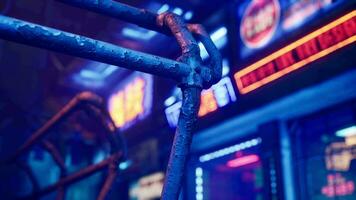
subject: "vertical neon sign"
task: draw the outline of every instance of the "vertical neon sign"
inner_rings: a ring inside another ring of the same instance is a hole
[[[122,85],[120,85],[119,89],[111,95],[108,101],[108,106],[109,112],[116,126],[122,128],[126,128],[133,124],[137,120],[145,118],[151,111],[152,103],[152,78],[150,75],[139,73],[135,73],[124,81]]]

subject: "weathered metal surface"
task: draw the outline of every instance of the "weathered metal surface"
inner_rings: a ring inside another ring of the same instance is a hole
[[[207,67],[201,66],[201,76],[203,80],[203,84],[204,88],[208,88],[219,81],[221,77],[222,67],[221,55],[209,36],[204,29],[202,25],[198,24],[186,24],[179,16],[175,16],[175,21],[170,20],[166,25],[164,18],[168,16],[173,19],[174,14],[170,13],[165,13],[158,15],[150,11],[129,6],[115,1],[109,0],[56,0],[65,3],[69,5],[81,8],[118,19],[122,20],[141,26],[141,27],[156,31],[168,35],[172,35],[176,37],[179,42],[185,42],[193,41],[188,37],[183,37],[183,41],[179,36],[180,33],[188,34],[185,29],[180,28],[176,31],[172,31],[172,27],[179,27],[186,26],[191,33],[199,40],[203,43],[210,57]]]
[[[205,30],[203,26],[199,24],[190,24],[189,23],[188,28],[199,41],[201,41],[207,51],[209,56],[209,61],[208,59],[207,67],[210,69],[202,71],[203,83],[204,88],[208,88],[212,85],[220,81],[222,74],[222,58],[220,53],[211,39],[209,35]],[[208,73],[209,74],[204,74],[204,73]]]
[[[157,14],[144,9],[139,9],[116,1],[110,0],[56,0],[66,4],[95,12],[101,14],[108,16],[131,23],[135,24],[144,28],[152,30],[163,33],[169,35],[171,34],[168,28],[159,26],[156,22],[157,18]]]
[[[115,162],[111,162],[109,166],[109,173],[102,187],[98,196],[97,200],[104,200],[108,194],[109,190],[110,192],[111,187],[115,180],[118,173],[118,169],[117,168],[118,164]]]
[[[177,200],[180,192],[184,171],[191,142],[192,134],[197,117],[200,100],[200,93],[203,88],[208,88],[220,80],[222,71],[221,55],[202,26],[198,24],[187,24],[178,16],[172,13],[157,14],[110,0],[58,0],[62,2],[133,23],[143,27],[169,35],[173,35],[182,49],[182,54],[176,61],[135,51],[104,42],[42,26],[7,17],[0,15],[0,37],[9,40],[93,60],[165,77],[176,80],[183,93],[183,103],[168,165],[162,196],[162,200]],[[50,127],[71,111],[70,105],[55,116],[37,132],[29,140],[12,158],[15,159],[33,145],[34,141],[40,139]],[[112,161],[107,179],[99,195],[99,199],[104,199],[117,173],[116,164],[118,159]],[[59,187],[63,190],[63,186],[69,184],[90,172],[94,169],[93,168],[74,176],[70,176],[45,190],[45,193]],[[210,56],[204,64],[199,55],[199,49],[196,39],[202,42]],[[98,116],[104,110],[87,104],[90,113]],[[112,122],[109,126],[103,126],[107,133],[115,128]],[[113,147],[119,149],[120,144],[113,142],[109,133],[108,137]],[[105,115],[101,122],[105,124]]]
[[[195,125],[197,119],[197,115],[200,103],[200,96],[201,88],[191,87],[182,88],[183,96],[182,108],[179,117],[177,128],[167,169],[165,182],[162,195],[162,200],[167,200],[178,199],[180,191],[184,173],[183,174],[186,165],[187,159],[189,152],[192,139],[192,135]]]
[[[101,41],[47,27],[4,16],[0,15],[0,38],[6,39],[12,41],[59,52],[74,56],[88,59],[110,64],[129,69],[148,73],[178,80],[190,73],[190,67],[183,63],[157,56],[136,51]]]

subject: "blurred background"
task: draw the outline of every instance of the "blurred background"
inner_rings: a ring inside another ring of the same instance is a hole
[[[195,132],[181,197],[188,200],[269,200],[284,199],[349,200],[356,199],[355,183],[356,175],[356,1],[352,0],[174,0],[122,0],[121,2],[158,13],[170,11],[182,16],[188,23],[203,23],[223,57],[223,77],[221,81],[202,93],[198,124]],[[125,139],[128,153],[127,160],[119,165],[120,172],[107,198],[125,200],[150,200],[159,199],[167,163],[181,104],[181,93],[173,81],[104,64],[10,42],[0,39],[0,158],[4,159],[18,148],[32,133],[38,129],[77,94],[83,91],[92,91],[105,99],[107,109],[119,130],[113,137],[121,136]],[[101,40],[136,50],[174,59],[179,56],[180,50],[174,38],[108,17],[50,0],[0,0],[0,14]],[[105,159],[110,153],[101,129],[97,127],[91,118],[80,112],[54,128],[46,138],[58,148],[70,173]],[[46,150],[36,145],[31,151],[21,157],[21,161],[29,166],[41,189],[60,180],[60,170]],[[0,199],[13,199],[30,194],[34,187],[29,177],[17,165],[0,166]],[[96,199],[107,173],[103,170],[67,188],[65,199]],[[202,59],[210,59],[200,43]],[[40,199],[55,199],[55,192]]]

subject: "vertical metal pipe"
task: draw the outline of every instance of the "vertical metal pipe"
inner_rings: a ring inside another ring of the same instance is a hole
[[[183,97],[182,108],[179,116],[179,120],[170,156],[169,161],[167,168],[165,181],[163,190],[162,195],[162,200],[178,200],[181,187],[188,154],[189,154],[192,137],[192,133],[197,119],[197,114],[199,109],[200,101],[200,95],[201,89],[197,87],[188,87],[186,88],[182,88]]]

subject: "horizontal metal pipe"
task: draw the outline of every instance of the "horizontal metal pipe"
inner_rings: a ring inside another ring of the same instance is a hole
[[[131,23],[135,24],[144,28],[152,30],[168,35],[172,35],[169,29],[165,27],[158,25],[156,21],[158,15],[157,14],[144,9],[139,9],[125,4],[110,0],[56,0],[58,1],[73,6],[92,11],[101,14],[125,21]]]
[[[174,79],[179,80],[183,77],[187,76],[190,72],[190,67],[186,64],[165,58],[144,53],[125,48],[108,43],[96,40],[86,37],[35,24],[12,18],[0,15],[0,38],[37,47],[43,48],[63,53],[74,56],[80,57],[114,65],[132,70],[139,71]]]

